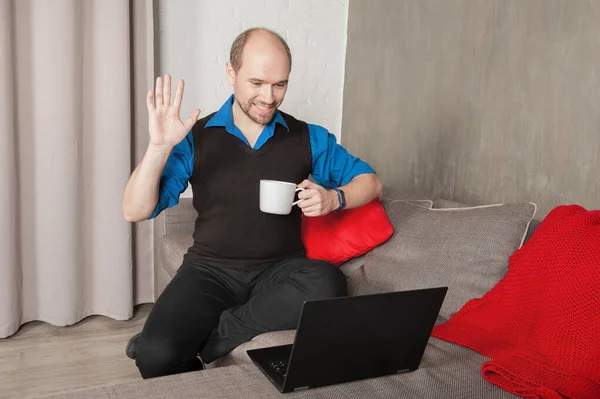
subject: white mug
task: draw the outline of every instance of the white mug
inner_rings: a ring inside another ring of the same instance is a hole
[[[304,188],[300,188],[294,183],[272,180],[260,180],[260,209],[262,212],[282,215],[286,215],[290,213],[293,206],[304,200],[301,199],[294,202],[294,197],[296,192],[304,190]]]

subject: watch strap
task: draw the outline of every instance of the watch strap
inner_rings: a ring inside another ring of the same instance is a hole
[[[336,212],[337,212],[344,208],[346,204],[345,198],[345,194],[343,190],[337,188],[333,189],[337,192],[339,203],[340,204],[338,208],[333,211]]]

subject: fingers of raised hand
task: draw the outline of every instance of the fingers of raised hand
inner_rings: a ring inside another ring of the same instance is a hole
[[[169,106],[170,106],[171,100],[171,76],[167,73],[164,78],[163,97],[163,104]]]
[[[184,81],[180,79],[178,82],[178,84],[177,88],[173,105],[174,107],[178,108],[181,106],[184,89]]]
[[[199,109],[195,109],[197,110],[192,111],[189,118],[185,123],[186,132],[187,131],[189,131],[194,125],[198,119],[199,116],[201,111]]]
[[[179,79],[173,103],[171,106],[171,74],[165,74],[164,77],[160,76],[156,77],[155,90],[153,91],[149,91],[147,95],[147,106],[149,111],[155,110],[163,106],[169,109],[169,111],[178,113],[181,106],[184,88],[184,81]]]
[[[160,76],[156,78],[155,97],[155,107],[159,107],[163,105],[163,81],[161,76]]]
[[[150,112],[154,111],[155,107],[154,106],[154,93],[151,89],[147,94],[147,99],[146,97],[148,111]]]

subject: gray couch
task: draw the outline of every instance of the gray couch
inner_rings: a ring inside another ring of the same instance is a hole
[[[341,266],[348,279],[349,295],[363,295],[378,292],[444,285],[450,287],[437,323],[443,323],[470,299],[482,296],[498,282],[507,270],[508,257],[520,247],[538,224],[533,218],[536,209],[534,204],[510,204],[474,207],[454,202],[400,193],[386,188],[382,201],[395,230],[394,237],[367,254],[354,259]],[[509,398],[515,397],[482,379],[480,367],[487,358],[467,348],[431,337],[419,369],[412,372],[285,394],[290,397],[323,398]],[[208,365],[207,370],[95,389],[66,396],[93,398],[192,398],[273,398],[282,396],[252,363],[247,354],[248,349],[293,343],[294,330],[263,333]],[[157,276],[164,284],[172,277],[181,263],[183,255],[192,242],[191,236],[195,214],[190,198],[182,198],[179,205],[166,211],[157,222],[161,224],[156,240],[156,256]]]

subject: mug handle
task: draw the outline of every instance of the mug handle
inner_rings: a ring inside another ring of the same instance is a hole
[[[299,200],[292,203],[292,206],[296,205],[305,199],[299,199]],[[302,191],[306,189],[303,188],[298,188],[294,191],[297,193],[298,191]]]

